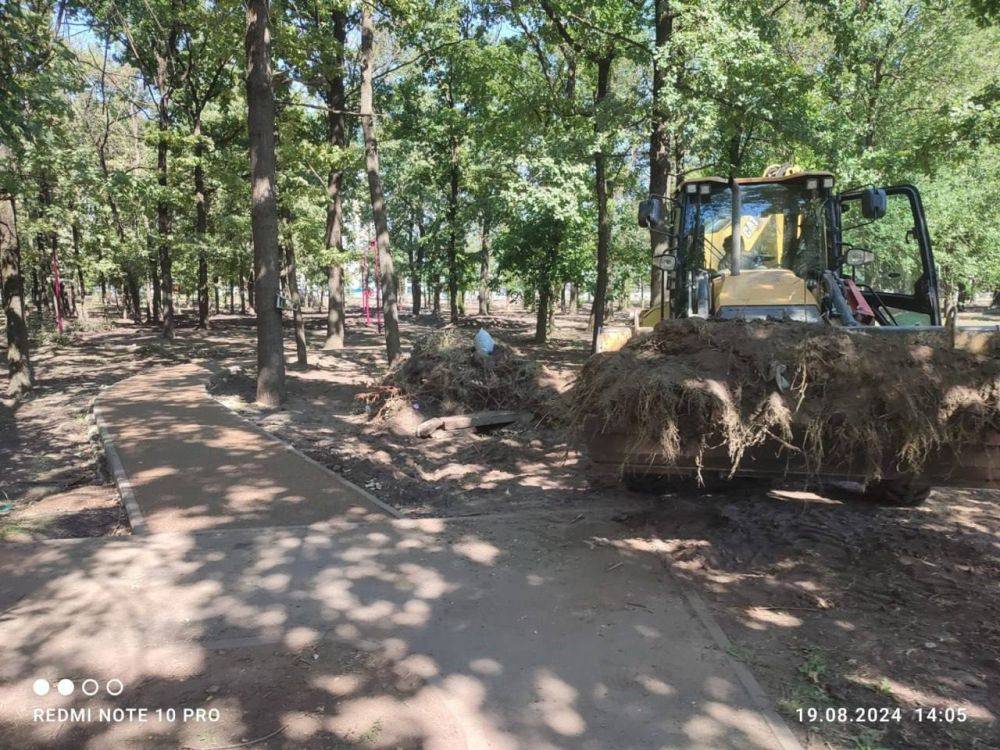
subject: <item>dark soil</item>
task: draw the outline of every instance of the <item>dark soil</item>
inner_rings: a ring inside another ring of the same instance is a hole
[[[100,493],[112,493],[86,413],[99,387],[145,367],[195,359],[218,369],[210,390],[224,403],[412,516],[443,516],[516,513],[533,508],[564,508],[570,519],[584,519],[596,505],[620,508],[620,532],[605,541],[654,557],[705,597],[734,645],[732,655],[750,666],[810,750],[830,748],[1000,748],[1000,492],[936,490],[921,509],[878,508],[843,490],[802,491],[793,487],[770,490],[757,484],[727,483],[703,491],[689,484],[652,497],[589,480],[587,461],[559,430],[531,423],[487,433],[441,432],[429,440],[402,435],[369,420],[355,398],[384,377],[383,349],[377,333],[351,318],[346,350],[321,353],[322,318],[309,316],[310,368],[289,370],[289,401],[281,410],[261,410],[253,404],[253,330],[248,319],[218,319],[207,334],[183,326],[175,343],[164,344],[153,329],[121,328],[82,334],[55,349],[39,349],[41,384],[34,400],[5,408],[0,463],[4,486],[17,509],[77,509],[69,532],[56,521],[30,532],[32,536],[94,533],[122,528]],[[585,316],[558,316],[556,334],[545,348],[531,345],[532,317],[512,313],[494,321],[467,320],[460,328],[470,339],[480,324],[539,364],[538,383],[554,392],[565,391],[588,356]],[[909,712],[890,724],[799,723],[799,708],[899,706]],[[966,722],[917,722],[911,711],[918,706],[966,710]],[[404,342],[441,324],[436,318],[403,321]],[[248,740],[271,731],[261,724]]]

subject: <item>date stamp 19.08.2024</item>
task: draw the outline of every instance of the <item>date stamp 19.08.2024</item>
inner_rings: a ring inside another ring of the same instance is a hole
[[[885,724],[909,721],[920,723],[964,723],[969,718],[964,707],[918,707],[912,708],[890,707],[859,707],[827,706],[825,707],[805,707],[796,709],[796,717],[800,723],[809,724],[835,723],[840,724],[858,723],[863,724]]]

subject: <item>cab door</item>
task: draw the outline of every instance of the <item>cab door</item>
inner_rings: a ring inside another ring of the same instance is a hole
[[[853,279],[874,312],[879,324],[894,326],[941,326],[937,276],[922,203],[918,190],[913,185],[899,185],[876,189],[884,194],[884,214],[878,217],[872,213],[872,191],[851,191],[837,196],[838,234],[835,238],[836,261],[844,277]],[[874,252],[874,261],[866,265],[853,267],[846,264],[847,252],[853,248],[861,248]]]

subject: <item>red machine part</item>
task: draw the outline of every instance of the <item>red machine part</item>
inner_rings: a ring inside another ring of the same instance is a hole
[[[852,279],[844,278],[845,294],[848,303],[856,319],[864,325],[871,325],[875,319],[875,314],[861,291]]]

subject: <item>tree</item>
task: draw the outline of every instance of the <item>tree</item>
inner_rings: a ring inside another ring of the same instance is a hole
[[[664,109],[662,92],[667,85],[667,66],[659,58],[666,53],[673,29],[674,16],[671,12],[669,0],[653,0],[654,47],[651,76],[651,120],[649,148],[649,178],[648,183],[650,195],[668,198],[672,193],[671,177],[674,172],[672,158],[674,148],[669,113]],[[669,247],[669,236],[663,231],[650,231],[651,256],[665,255]],[[651,307],[659,306],[662,283],[660,270],[653,264],[651,276]]]
[[[186,117],[190,126],[193,145],[193,166],[192,171],[195,218],[194,224],[197,267],[198,327],[207,329],[209,322],[208,252],[208,222],[209,216],[205,169],[206,153],[212,144],[203,131],[203,117],[207,106],[231,87],[232,40],[236,34],[235,17],[226,6],[198,4],[192,11],[188,22],[193,31],[184,46],[181,62],[184,69],[183,88],[179,91],[178,106]]]
[[[343,169],[339,164],[330,167],[327,185],[328,201],[325,241],[327,250],[332,256],[328,265],[328,308],[326,338],[323,349],[338,349],[343,347],[345,336],[345,303],[343,259]],[[342,8],[336,7],[331,10],[334,53],[334,65],[327,77],[326,103],[328,108],[328,137],[330,145],[341,155],[347,146],[346,96],[344,82],[347,21],[346,14]]]
[[[30,363],[28,333],[25,317],[24,291],[16,223],[16,208],[13,196],[0,189],[0,290],[6,323],[7,350],[6,355],[9,378],[8,393],[12,398],[20,398],[33,388],[33,376]],[[0,146],[0,159],[4,156],[4,147]]]
[[[270,65],[269,0],[250,0],[247,4],[245,44],[246,58],[246,92],[250,155],[251,204],[251,225],[253,242],[257,330],[257,401],[265,406],[276,407],[284,401],[286,393],[281,311],[276,304],[280,289],[280,264],[275,156],[275,106]]]
[[[377,139],[375,133],[375,117],[373,103],[373,46],[375,29],[371,9],[366,2],[362,7],[362,27],[360,52],[361,82],[359,109],[365,146],[366,167],[381,277],[380,281],[385,329],[387,356],[391,366],[401,353],[396,293],[397,283],[391,253],[385,200],[381,182]]]

